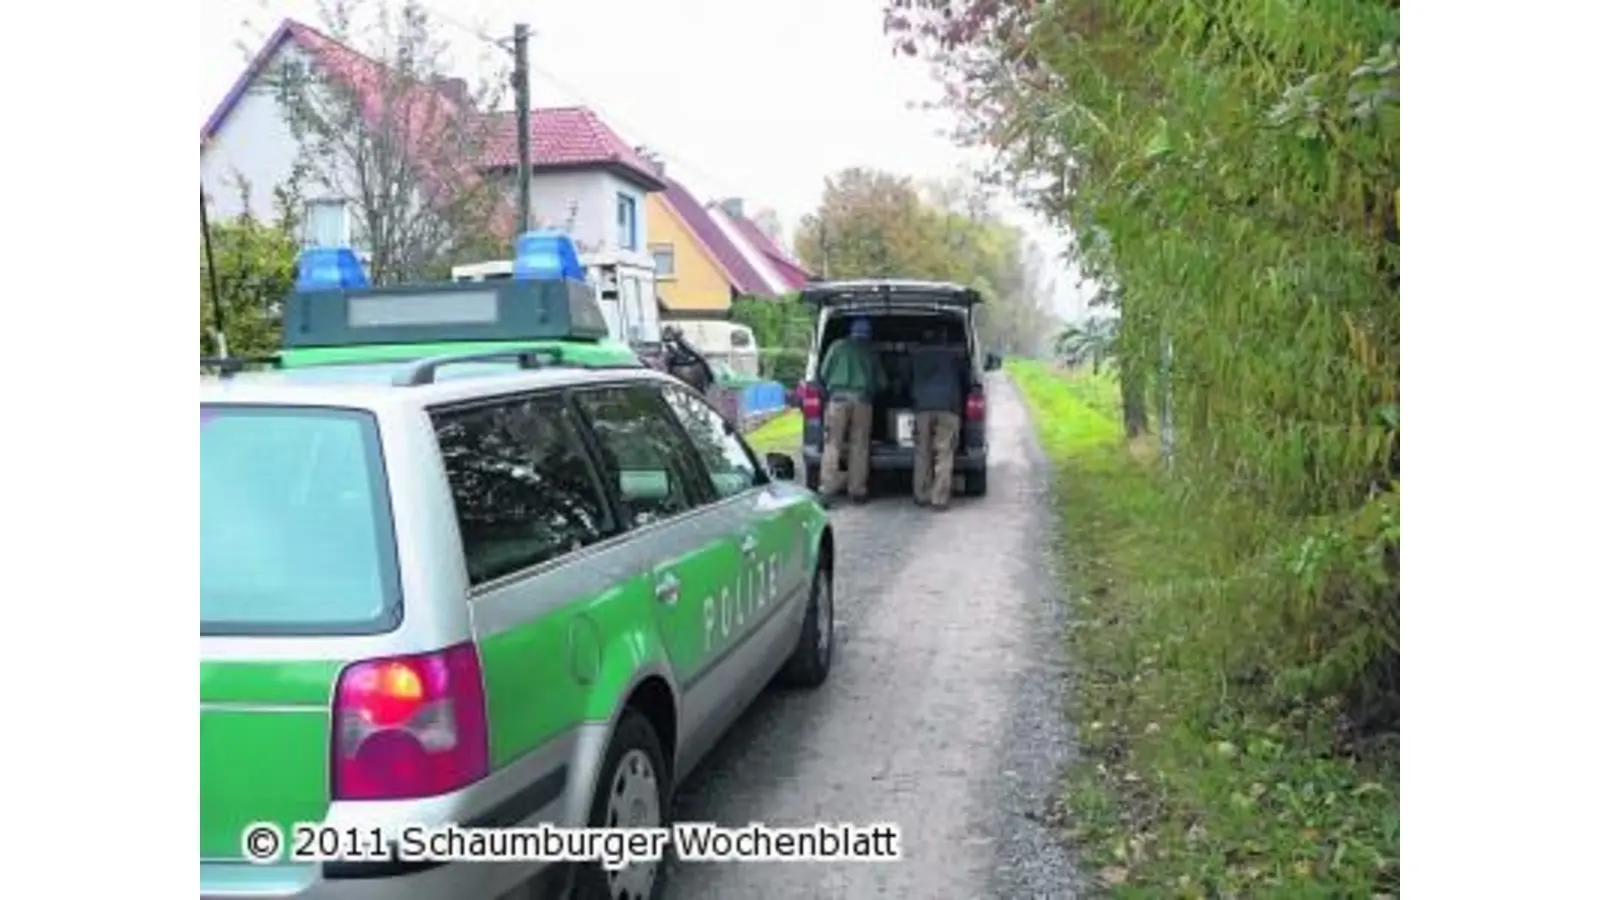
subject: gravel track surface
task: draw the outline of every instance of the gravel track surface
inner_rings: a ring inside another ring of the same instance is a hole
[[[727,826],[893,821],[901,826],[903,860],[884,863],[676,863],[666,894],[672,900],[765,900],[769,898],[1068,898],[1078,896],[1080,883],[1053,826],[1046,825],[1060,767],[1071,758],[1072,738],[1062,713],[1064,599],[1052,570],[1049,468],[1035,441],[1025,405],[1007,376],[989,376],[990,439],[989,492],[984,498],[957,499],[946,514],[917,509],[906,495],[879,497],[865,507],[840,506],[833,516],[838,541],[836,649],[830,682],[814,692],[768,690],[678,792],[678,821],[712,821]]]

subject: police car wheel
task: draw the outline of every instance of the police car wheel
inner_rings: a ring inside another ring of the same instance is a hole
[[[619,720],[597,782],[590,814],[591,828],[670,828],[671,793],[670,776],[657,734],[646,718],[630,709]],[[597,861],[579,864],[574,874],[572,900],[658,900],[664,894],[667,877],[667,858],[652,862],[639,862],[610,873]]]
[[[820,566],[813,577],[809,601],[798,644],[781,672],[781,681],[788,686],[806,688],[819,687],[828,679],[834,640],[834,609],[831,570]]]

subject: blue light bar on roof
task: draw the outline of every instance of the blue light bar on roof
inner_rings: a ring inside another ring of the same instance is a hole
[[[369,283],[361,264],[354,251],[348,247],[312,247],[302,251],[297,260],[296,291],[307,291],[335,289],[366,288]]]
[[[545,229],[523,233],[515,240],[512,277],[517,280],[548,281],[571,280],[584,281],[584,268],[579,262],[576,246],[569,234],[557,229]]]

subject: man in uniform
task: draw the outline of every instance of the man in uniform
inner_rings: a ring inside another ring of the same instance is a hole
[[[879,360],[867,343],[871,335],[870,322],[863,317],[851,321],[847,340],[837,340],[828,348],[820,367],[819,376],[828,397],[824,421],[824,448],[821,462],[820,485],[824,502],[829,502],[839,493],[841,479],[839,469],[841,442],[849,441],[848,486],[850,497],[857,503],[867,502],[870,459],[870,439],[874,396],[886,386],[886,378]]]
[[[911,349],[911,389],[915,423],[915,453],[913,479],[914,502],[941,512],[949,508],[955,447],[960,428],[960,412],[964,398],[967,375],[959,350],[946,344],[939,333],[931,330],[924,333],[922,341]]]

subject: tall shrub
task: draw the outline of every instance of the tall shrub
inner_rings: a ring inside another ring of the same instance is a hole
[[[1121,317],[1114,352],[1122,371],[1148,379],[1162,368],[1162,346],[1170,339],[1172,396],[1179,440],[1175,488],[1211,531],[1218,551],[1212,574],[1256,621],[1282,621],[1281,636],[1228,663],[1243,669],[1265,665],[1286,697],[1339,694],[1358,712],[1375,709],[1379,725],[1397,725],[1398,595],[1399,224],[1399,10],[1394,0],[1278,3],[1175,0],[1072,0],[1056,3],[985,0],[889,0],[885,23],[907,50],[933,55],[966,118],[966,136],[995,150],[1001,174],[1074,237],[1083,271],[1115,284]]]

